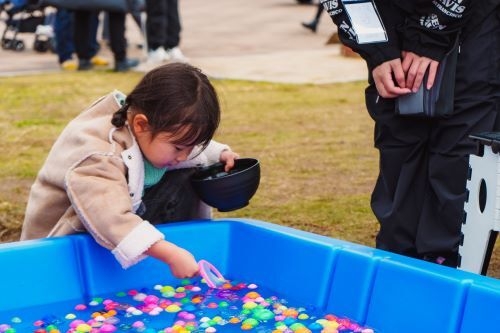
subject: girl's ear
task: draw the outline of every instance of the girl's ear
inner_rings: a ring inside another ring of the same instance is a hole
[[[142,113],[138,113],[133,116],[132,122],[132,126],[133,130],[136,135],[139,135],[146,132],[149,132],[150,129],[149,126],[148,118],[143,114]]]

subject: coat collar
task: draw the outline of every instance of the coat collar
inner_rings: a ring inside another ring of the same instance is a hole
[[[140,148],[132,134],[130,133],[132,137],[132,145],[128,148],[122,151],[121,155],[125,165],[128,169],[128,183],[129,193],[132,200],[134,213],[139,207],[141,203],[142,192],[144,187],[144,163],[142,154]]]

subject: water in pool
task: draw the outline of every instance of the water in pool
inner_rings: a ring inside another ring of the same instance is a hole
[[[264,287],[255,284],[228,280],[218,289],[209,288],[204,280],[199,279],[182,280],[176,285],[153,285],[149,287],[123,291],[110,295],[104,295],[85,301],[80,300],[25,310],[20,314],[0,315],[0,333],[63,333],[111,333],[115,332],[172,333],[188,333],[239,332],[246,331],[258,333],[355,333],[374,333],[373,329],[361,326],[346,318],[339,318],[334,315],[309,306],[297,306]]]

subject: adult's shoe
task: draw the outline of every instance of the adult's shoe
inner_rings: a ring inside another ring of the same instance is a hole
[[[91,63],[95,66],[108,66],[110,61],[98,55],[96,55],[90,59]]]
[[[179,47],[174,47],[172,48],[167,50],[167,54],[169,55],[169,60],[173,62],[180,62],[185,63],[189,62],[189,59],[186,57],[184,55],[180,49]]]
[[[316,32],[317,28],[318,21],[314,20],[310,22],[302,22],[302,26],[312,31],[312,32]]]
[[[163,63],[169,60],[170,58],[169,54],[167,53],[163,47],[158,47],[157,49],[148,51],[148,55],[147,62],[150,64],[154,65],[158,65]]]
[[[78,64],[75,60],[71,59],[67,59],[69,60],[66,60],[60,64],[61,68],[62,69],[66,71],[72,71],[77,70],[78,66]]]
[[[125,60],[116,62],[115,64],[114,71],[117,72],[125,72],[129,70],[134,67],[135,67],[139,64],[139,60],[126,58]]]
[[[80,71],[84,71],[93,69],[93,65],[91,61],[88,59],[79,59],[78,64],[78,70]]]

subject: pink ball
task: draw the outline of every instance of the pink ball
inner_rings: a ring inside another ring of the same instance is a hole
[[[132,327],[137,328],[142,328],[146,325],[141,321],[135,321],[132,325]]]
[[[79,304],[75,306],[75,310],[81,311],[86,309],[88,307],[84,304]]]
[[[4,332],[11,327],[9,326],[11,325],[4,324],[0,324],[0,332]]]
[[[76,328],[77,326],[81,324],[85,324],[85,321],[79,319],[75,319],[77,320],[73,320],[70,324],[71,329],[72,328]]]
[[[182,317],[186,320],[191,320],[195,319],[195,315],[191,313],[187,313]]]
[[[114,325],[110,324],[104,324],[100,327],[99,332],[102,333],[111,333],[116,331],[117,329]]]
[[[149,295],[142,301],[146,304],[157,304],[159,302],[159,298],[157,296],[153,295]]]

